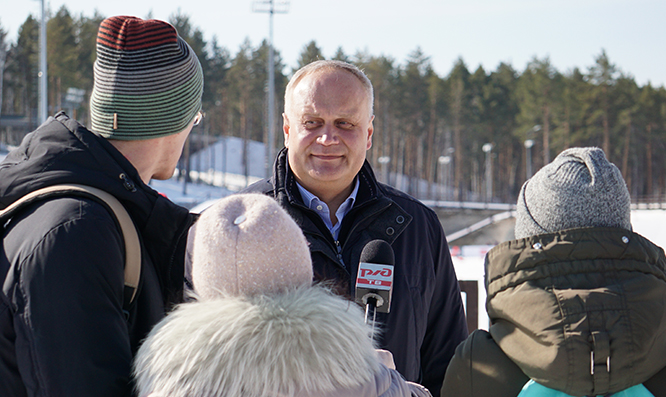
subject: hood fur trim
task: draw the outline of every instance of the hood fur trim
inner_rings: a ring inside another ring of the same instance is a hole
[[[380,366],[370,335],[371,329],[364,323],[362,310],[354,303],[333,294],[323,287],[302,287],[283,294],[251,298],[229,297],[181,305],[154,328],[138,352],[135,364],[137,388],[142,396],[152,392],[173,397],[184,396],[233,396],[258,397],[282,395],[291,396],[304,392],[313,393],[353,388],[374,381],[375,374],[379,372]]]

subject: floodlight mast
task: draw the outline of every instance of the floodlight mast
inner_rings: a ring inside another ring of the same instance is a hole
[[[47,53],[46,49],[47,45],[46,30],[45,0],[41,0],[41,6],[40,33],[39,39],[40,57],[40,69],[38,73],[39,93],[38,124],[45,122],[48,116],[47,93]]]
[[[271,166],[274,159],[275,123],[275,81],[273,39],[273,15],[276,13],[287,13],[289,10],[289,0],[284,0],[276,2],[273,0],[255,0],[253,3],[253,12],[265,12],[269,13],[269,36],[268,45],[269,49],[267,70],[268,72],[268,96],[267,100],[268,118],[267,151],[266,149],[266,176],[271,176]]]

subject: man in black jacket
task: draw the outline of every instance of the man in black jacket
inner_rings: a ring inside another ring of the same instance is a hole
[[[171,25],[157,20],[146,21],[131,17],[112,17],[103,21],[99,28],[91,105],[92,129],[88,130],[62,113],[50,118],[35,131],[26,136],[19,148],[11,152],[0,165],[0,210],[26,194],[40,188],[64,183],[89,185],[106,191],[118,199],[132,218],[141,242],[142,263],[137,295],[130,306],[124,305],[124,248],[121,234],[113,214],[97,201],[79,196],[52,198],[27,205],[1,226],[0,277],[3,281],[0,300],[0,396],[114,396],[131,395],[130,377],[132,360],[140,342],[171,306],[182,299],[186,235],[194,217],[146,185],[152,178],[165,179],[172,176],[184,144],[193,126],[200,121],[203,74],[196,56]]]
[[[467,331],[459,288],[442,227],[435,213],[413,198],[388,186],[378,183],[365,156],[372,143],[373,125],[373,90],[369,79],[355,66],[339,61],[317,61],[306,66],[295,73],[287,87],[285,95],[284,127],[285,147],[277,156],[273,178],[255,183],[245,191],[270,194],[288,211],[302,229],[310,245],[315,277],[320,280],[334,280],[340,292],[353,297],[355,282],[361,251],[370,240],[381,239],[391,244],[395,254],[394,293],[389,314],[378,313],[377,318],[384,326],[379,344],[393,353],[397,369],[409,380],[421,383],[438,396],[447,365],[458,343],[466,338]]]

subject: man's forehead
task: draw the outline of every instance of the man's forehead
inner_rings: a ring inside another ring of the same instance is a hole
[[[350,87],[356,87],[362,91],[364,88],[362,82],[350,72],[340,69],[326,68],[324,69],[317,70],[305,76],[299,81],[295,87],[295,90],[302,89],[305,87],[311,86],[318,87],[330,85],[344,85]]]
[[[347,72],[341,71],[332,71],[332,73],[319,72],[306,76],[295,86],[289,101],[293,102],[295,108],[307,112],[319,112],[318,107],[321,106],[334,104],[342,110],[348,107],[349,113],[358,108],[359,103],[367,101],[368,95],[361,83],[356,77]]]
[[[331,112],[321,107],[310,105],[295,107],[296,115],[304,119],[311,117],[320,117],[329,116]],[[345,119],[355,119],[360,117],[361,115],[358,111],[359,107],[357,106],[355,107],[351,107],[347,109],[341,108],[337,108],[335,112],[335,117]]]

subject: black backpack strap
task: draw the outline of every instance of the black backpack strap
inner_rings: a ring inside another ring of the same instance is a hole
[[[136,295],[141,273],[141,250],[138,234],[131,218],[121,203],[112,195],[100,189],[84,185],[72,184],[59,184],[36,190],[20,198],[0,212],[0,226],[17,211],[26,205],[53,197],[78,195],[94,199],[104,205],[112,212],[120,227],[124,242],[125,252],[125,260],[124,275],[125,283],[123,309],[127,312]]]

